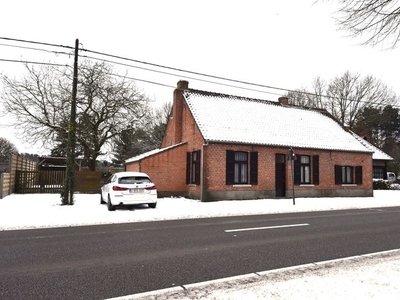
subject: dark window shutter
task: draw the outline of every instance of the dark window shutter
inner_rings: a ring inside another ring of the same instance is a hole
[[[356,184],[362,184],[362,166],[357,166],[355,167],[356,177]]]
[[[227,150],[226,153],[226,184],[228,185],[232,185],[234,182],[234,164],[235,152],[231,150]]]
[[[318,185],[319,183],[319,157],[320,156],[316,155],[312,157],[313,162],[313,166],[312,164],[313,172],[313,183],[314,185]]]
[[[299,157],[298,155],[296,160],[294,160],[294,183],[295,185],[299,185],[301,182],[301,172],[300,159],[300,155]]]
[[[335,165],[335,184],[342,184],[342,167],[338,165]]]
[[[187,156],[186,169],[186,184],[190,184],[191,164],[191,153],[189,152],[187,152]]]
[[[198,185],[200,184],[200,163],[201,159],[200,157],[201,151],[199,150],[195,152],[197,153],[196,155],[197,159],[195,163],[195,184]]]
[[[250,184],[255,185],[259,184],[258,183],[258,152],[250,152]]]

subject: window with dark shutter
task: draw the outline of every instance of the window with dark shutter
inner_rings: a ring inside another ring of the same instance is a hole
[[[313,179],[313,183],[314,185],[318,185],[319,183],[319,157],[320,156],[316,155],[312,157],[313,162],[312,165]]]
[[[338,165],[335,165],[335,184],[342,184],[342,167]]]
[[[256,152],[237,151],[227,150],[226,153],[226,185],[237,184],[258,184],[258,153]]]
[[[201,151],[199,150],[194,152],[193,153],[193,157],[195,157],[195,159],[193,159],[193,163],[194,171],[193,177],[194,177],[192,181],[197,185],[201,184],[200,183],[200,159]]]
[[[255,185],[259,184],[258,183],[258,152],[251,152],[250,155],[250,184]]]
[[[226,184],[229,185],[230,185],[234,184],[234,175],[235,157],[235,152],[231,150],[227,150],[226,153]]]
[[[191,165],[191,153],[189,152],[187,152],[187,156],[186,169],[186,184],[190,184]]]
[[[186,184],[195,184],[199,185],[200,183],[200,158],[201,152],[199,149],[198,151],[190,152],[187,153],[186,172]]]
[[[354,183],[359,184],[361,185],[362,183],[362,166],[357,166],[355,167],[356,177],[356,182]]]
[[[248,182],[248,177],[249,171],[248,173],[249,167],[248,152],[240,151],[236,151],[235,154],[234,161],[235,159],[234,168],[234,183],[241,184],[247,184]]]

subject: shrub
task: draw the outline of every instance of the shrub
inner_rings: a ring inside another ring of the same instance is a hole
[[[390,185],[387,180],[373,180],[373,189],[376,190],[386,190],[390,189]]]

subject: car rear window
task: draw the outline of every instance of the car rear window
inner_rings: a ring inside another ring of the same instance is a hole
[[[147,183],[151,183],[151,182],[150,178],[141,176],[133,177],[135,176],[130,176],[128,177],[121,177],[118,182],[118,183],[123,184],[138,184]]]

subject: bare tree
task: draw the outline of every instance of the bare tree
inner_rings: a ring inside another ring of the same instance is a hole
[[[395,104],[397,100],[396,94],[380,81],[371,76],[362,78],[359,74],[353,74],[348,71],[341,76],[338,76],[328,83],[327,83],[319,77],[316,77],[313,82],[311,91],[304,89],[288,93],[289,101],[296,105],[322,109],[326,109],[339,123],[352,129],[365,107],[372,108]]]
[[[135,83],[126,77],[115,74],[112,67],[104,63],[92,63],[85,61],[79,67],[77,110],[77,143],[83,149],[84,155],[88,162],[90,170],[95,170],[97,156],[102,155],[104,146],[115,137],[128,130],[147,122],[149,112],[148,97],[136,87]],[[44,67],[37,69],[27,66],[28,74],[25,78],[18,80],[2,76],[4,89],[3,96],[6,111],[15,116],[15,126],[19,128],[27,141],[43,141],[45,146],[54,146],[54,141],[68,131],[64,124],[68,124],[71,100],[72,68],[59,69],[54,67]]]
[[[342,76],[334,78],[328,85],[326,93],[327,95],[325,107],[342,125],[347,126],[352,129],[357,119],[365,107],[376,107],[383,106],[395,103],[396,99],[396,94],[380,81],[370,76],[363,78],[358,74],[352,74],[349,72],[345,72]]]
[[[0,162],[8,161],[11,154],[18,154],[18,150],[16,146],[11,142],[8,140],[4,138],[0,137]]]
[[[325,87],[325,83],[320,77],[316,77],[312,84],[312,90],[302,89],[297,90],[289,92],[286,96],[290,99],[290,103],[295,105],[321,109],[325,108],[325,103],[323,98]]]
[[[170,117],[171,112],[172,108],[172,102],[165,102],[161,107],[157,108],[154,110],[151,124],[151,142],[153,149],[156,148],[160,147],[164,137],[168,120]]]
[[[338,12],[339,16],[337,20],[339,26],[343,29],[348,30],[355,36],[365,37],[363,36],[366,35],[365,44],[376,45],[385,42],[391,47],[395,47],[400,38],[400,6],[397,0],[337,0],[334,2],[338,2],[340,7]],[[335,1],[333,0],[316,0],[321,2],[324,1]]]
[[[151,150],[158,149],[161,145],[165,133],[166,127],[172,107],[172,102],[166,102],[160,107],[155,108],[151,114],[150,121],[145,127],[133,129],[124,133],[113,140],[114,147],[113,152],[114,157],[113,162],[118,165],[122,165],[126,159],[133,157]]]

